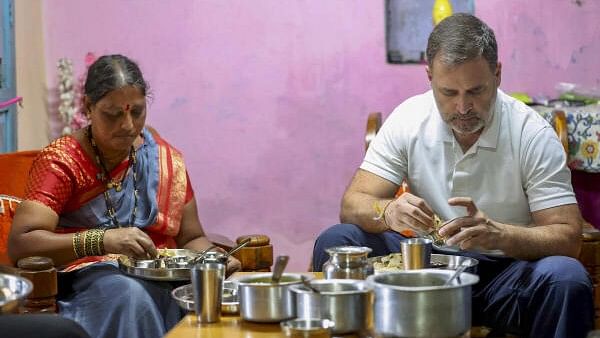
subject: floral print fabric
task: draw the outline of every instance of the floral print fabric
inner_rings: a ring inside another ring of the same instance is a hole
[[[600,105],[588,105],[579,107],[571,107],[555,108],[543,106],[536,106],[532,107],[539,113],[553,126],[553,121],[554,111],[561,110],[565,112],[567,123],[569,149],[568,154],[568,165],[571,169],[594,173],[600,172]]]

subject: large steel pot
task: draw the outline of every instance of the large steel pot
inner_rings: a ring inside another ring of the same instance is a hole
[[[367,280],[374,290],[375,296],[374,314],[375,330],[378,334],[400,337],[447,337],[460,336],[469,330],[471,326],[471,286],[479,281],[479,276],[464,272],[448,286],[443,285],[456,271],[432,269],[423,269],[381,274],[370,276]]]
[[[278,283],[271,283],[272,273],[264,273],[244,277],[239,279],[238,286],[238,294],[240,305],[240,315],[242,319],[255,322],[278,322],[296,317],[294,294],[290,291],[290,287],[296,284],[300,284],[302,275],[289,273],[284,273]]]
[[[332,334],[341,334],[365,331],[372,327],[373,291],[371,287],[363,280],[339,279],[331,279],[327,280],[314,280],[309,282],[314,291],[303,285],[293,285],[290,289],[296,296],[296,311],[298,318],[310,319],[314,318],[329,319],[333,321],[334,325],[332,329]]]

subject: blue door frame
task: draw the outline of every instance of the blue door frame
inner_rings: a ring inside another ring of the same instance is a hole
[[[0,68],[0,103],[16,97],[15,68],[14,13],[14,4],[13,0],[0,0],[0,9],[2,14],[0,18],[0,27],[2,39],[2,51]],[[0,133],[4,137],[0,141],[0,153],[16,151],[17,145],[17,129],[16,108],[15,104],[0,110],[0,128],[4,129]]]

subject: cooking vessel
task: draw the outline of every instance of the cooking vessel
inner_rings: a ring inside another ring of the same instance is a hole
[[[238,294],[240,305],[240,315],[242,319],[255,322],[278,322],[296,317],[294,294],[290,290],[290,286],[301,283],[301,275],[292,273],[284,273],[278,283],[272,283],[272,273],[263,273],[244,277],[239,279],[238,284]]]
[[[313,280],[309,282],[311,287],[319,292],[313,291],[303,284],[290,286],[291,291],[295,294],[296,302],[296,311],[297,317],[306,319],[315,318],[329,319],[333,321],[334,325],[332,329],[332,334],[342,334],[365,331],[372,327],[373,295],[373,289],[363,280],[341,279],[331,279],[327,280]]]
[[[471,286],[479,281],[478,276],[466,272],[460,273],[460,279],[456,279],[448,285],[444,285],[455,272],[451,270],[426,269],[422,270],[409,270],[370,276],[366,281],[373,287],[375,296],[374,315],[374,324],[376,333],[386,336],[407,337],[449,337],[460,336],[469,330],[471,326]]]

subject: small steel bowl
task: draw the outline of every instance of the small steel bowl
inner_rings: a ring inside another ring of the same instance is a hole
[[[233,281],[224,281],[223,286],[221,306],[221,310],[222,314],[239,314],[239,302],[237,294],[237,283]],[[177,288],[172,291],[172,296],[181,308],[188,311],[194,311],[194,301],[192,284],[187,284]]]
[[[235,315],[239,313],[239,300],[237,294],[237,285],[231,285],[236,287],[235,288],[226,286],[223,288],[222,301],[221,310],[222,314],[228,314]],[[235,284],[232,281],[231,284]]]
[[[190,259],[189,257],[185,256],[172,256],[174,257],[170,257],[164,258],[166,268],[188,268],[189,264],[188,263]]]
[[[299,337],[322,338],[326,338],[331,337],[331,330],[335,324],[333,321],[326,319],[293,319],[281,323],[281,327],[286,337]]]
[[[148,260],[136,260],[134,261],[135,267],[140,268],[160,268],[160,260],[156,259],[152,259]]]

